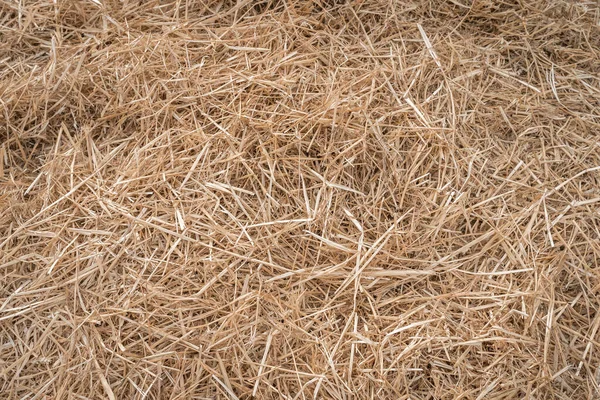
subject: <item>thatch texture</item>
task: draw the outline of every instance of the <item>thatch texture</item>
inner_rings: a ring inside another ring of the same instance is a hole
[[[600,397],[600,80],[600,13],[597,2],[456,0],[444,1],[264,1],[0,0],[0,399],[374,399],[591,399]]]

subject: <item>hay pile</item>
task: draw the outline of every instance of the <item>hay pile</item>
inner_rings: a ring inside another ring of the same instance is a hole
[[[600,13],[596,2],[459,0],[443,1],[266,1],[0,0],[0,397],[8,399],[367,399],[590,399],[600,397],[600,213]]]

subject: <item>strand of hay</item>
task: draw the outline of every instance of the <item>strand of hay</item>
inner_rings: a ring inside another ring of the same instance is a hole
[[[346,1],[0,0],[0,399],[474,399],[591,399],[600,397],[600,265],[600,11],[596,1],[487,0],[415,1],[353,0]]]

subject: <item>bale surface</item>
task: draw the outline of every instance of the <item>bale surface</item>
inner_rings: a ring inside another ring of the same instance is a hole
[[[364,0],[266,1],[0,0],[0,398],[5,399],[459,399],[600,399],[600,265],[600,13],[597,1],[495,1],[487,0],[411,1]]]

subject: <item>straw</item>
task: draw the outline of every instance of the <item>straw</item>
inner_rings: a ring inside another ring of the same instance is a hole
[[[600,16],[597,1],[339,1],[232,1],[0,0],[0,398],[11,399],[591,399],[600,397],[600,274]]]

